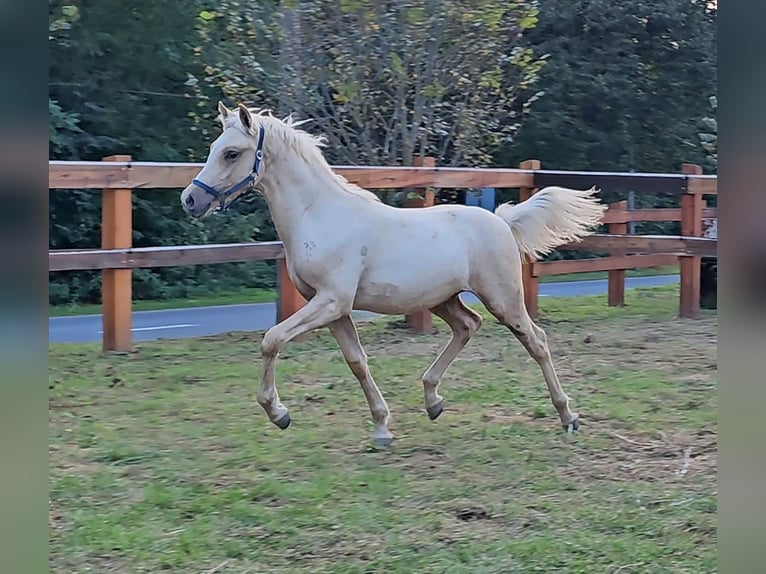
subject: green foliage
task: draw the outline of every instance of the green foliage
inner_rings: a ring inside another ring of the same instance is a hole
[[[79,18],[80,14],[79,8],[75,5],[58,2],[49,2],[49,40],[56,40],[62,43],[66,41],[66,33]]]
[[[693,0],[540,0],[539,23],[524,35],[524,45],[549,56],[534,90],[546,93],[532,107],[515,143],[505,149],[498,157],[511,164],[531,157],[540,158],[547,169],[637,171],[678,171],[682,162],[701,163],[704,159],[701,148],[687,142],[697,142],[698,122],[708,111],[707,98],[716,82],[716,11],[706,3]]]
[[[701,122],[702,131],[698,135],[700,145],[707,155],[708,162],[717,170],[717,121],[715,117],[717,110],[717,97],[712,95],[709,99],[710,110],[711,116],[704,117]]]
[[[522,98],[519,89],[533,86],[543,62],[521,44],[521,30],[532,27],[537,17],[536,2],[500,3],[482,1],[405,3],[314,0],[293,5],[281,4],[277,10],[254,10],[236,1],[221,1],[215,9],[220,18],[203,20],[200,25],[204,47],[200,54],[209,59],[210,80],[233,101],[244,101],[315,119],[317,129],[329,137],[328,155],[332,161],[345,164],[411,164],[415,157],[435,156],[441,165],[486,164],[495,148],[511,139],[520,124],[529,94]],[[241,41],[249,35],[257,40],[242,47]]]
[[[77,115],[73,113],[63,111],[56,101],[49,99],[49,155],[52,157],[72,157],[77,155],[77,137],[84,132],[78,126],[79,120]]]
[[[129,154],[138,161],[198,161],[204,158],[211,121],[202,136],[194,115],[200,105],[209,106],[221,92],[193,80],[205,73],[197,55],[196,12],[188,7],[202,7],[202,2],[172,1],[139,6],[126,2],[121,9],[113,3],[91,3],[86,11],[60,1],[51,1],[49,122],[51,159],[76,160],[98,160],[110,154]],[[276,239],[275,232],[262,199],[239,203],[226,215],[200,226],[184,214],[178,201],[178,190],[149,190],[133,193],[134,246],[144,246]],[[274,286],[274,264],[249,263],[143,270],[134,273],[134,291],[136,298],[162,298],[184,296],[200,287],[211,292],[221,288]],[[50,249],[91,248],[100,245],[101,223],[100,196],[96,190],[51,190],[49,215]],[[52,303],[93,302],[99,301],[100,273],[89,272],[50,274],[49,298]]]
[[[495,155],[500,165],[516,165],[525,158],[540,158],[544,169],[615,171],[678,172],[684,161],[710,165],[698,138],[699,119],[708,113],[708,95],[716,83],[716,11],[706,3],[693,0],[576,0],[540,0],[539,22],[523,35],[523,45],[548,58],[533,89],[543,95],[534,102],[516,138]],[[635,207],[678,207],[678,197],[666,194],[636,194]],[[678,223],[649,223],[636,224],[635,233],[678,233]],[[628,188],[605,191],[602,196],[606,202],[625,200]],[[576,252],[554,252],[548,259],[578,257]]]

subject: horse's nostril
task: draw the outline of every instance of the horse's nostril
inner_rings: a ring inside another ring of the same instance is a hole
[[[185,203],[188,207],[192,208],[194,205],[194,200],[192,195],[190,195],[185,199]]]

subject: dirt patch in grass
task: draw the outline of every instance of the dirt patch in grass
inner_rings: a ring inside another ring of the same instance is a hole
[[[689,476],[699,475],[704,476],[715,475],[717,468],[717,437],[706,430],[697,434],[684,433],[674,436],[665,436],[660,439],[642,435],[632,435],[628,437],[616,432],[610,433],[610,438],[597,453],[589,453],[588,457],[574,456],[569,467],[561,470],[562,474],[579,479],[596,478],[630,482],[635,481],[662,481],[666,483],[681,483]]]

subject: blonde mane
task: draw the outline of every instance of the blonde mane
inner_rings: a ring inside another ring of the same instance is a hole
[[[267,137],[276,136],[289,148],[305,161],[311,167],[324,170],[335,179],[341,189],[349,194],[363,198],[371,202],[381,202],[378,196],[371,192],[347,181],[347,179],[332,170],[321,150],[326,144],[326,139],[324,135],[315,136],[297,127],[310,122],[312,119],[294,120],[292,113],[281,120],[273,115],[270,109],[249,108],[249,110],[265,128]],[[237,115],[233,114],[228,121],[229,125],[239,124],[240,120]]]

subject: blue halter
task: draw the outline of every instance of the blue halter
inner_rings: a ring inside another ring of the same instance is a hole
[[[263,153],[262,149],[264,140],[265,132],[264,127],[261,125],[259,129],[259,137],[255,153],[255,158],[253,168],[250,174],[245,178],[224,192],[221,192],[201,181],[197,179],[193,179],[192,183],[206,192],[210,194],[219,201],[218,211],[223,211],[229,207],[232,203],[226,203],[227,198],[247,185],[251,190],[256,179],[259,174],[260,164],[263,158]]]

